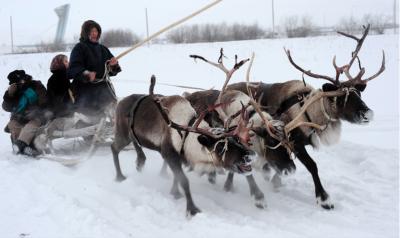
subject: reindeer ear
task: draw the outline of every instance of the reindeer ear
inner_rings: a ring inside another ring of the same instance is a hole
[[[368,84],[357,84],[354,86],[358,91],[363,92],[364,91],[367,85]]]
[[[216,140],[215,139],[205,135],[199,135],[197,138],[198,142],[202,145],[208,147],[214,146],[212,145],[214,144]]]
[[[337,90],[339,88],[335,85],[330,83],[326,83],[324,84],[323,84],[322,88],[324,92],[333,91]]]

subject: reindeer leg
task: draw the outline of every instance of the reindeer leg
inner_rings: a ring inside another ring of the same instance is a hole
[[[170,193],[175,199],[179,199],[183,196],[179,190],[178,183],[179,182],[177,177],[175,175],[174,177],[173,184],[171,188]]]
[[[216,183],[216,171],[214,171],[209,173],[208,174],[208,179],[209,183],[214,184]]]
[[[141,146],[135,141],[132,141],[133,144],[135,148],[137,155],[136,163],[136,167],[137,171],[141,171],[145,163],[146,159],[146,157],[143,151]]]
[[[120,166],[119,157],[119,152],[130,142],[126,143],[122,143],[122,141],[117,139],[112,143],[111,148],[111,150],[113,155],[113,159],[116,171],[116,180],[118,181],[122,181],[126,179],[126,178],[122,173]],[[119,142],[121,143],[118,143]]]
[[[269,181],[271,179],[271,175],[272,171],[271,166],[270,167],[269,163],[265,163],[262,168],[262,175],[264,179],[264,180]]]
[[[193,216],[198,213],[201,212],[196,206],[193,201],[190,190],[188,178],[186,176],[183,171],[181,162],[182,160],[181,156],[171,147],[173,146],[167,146],[171,148],[169,149],[164,149],[162,153],[163,157],[168,164],[174,174],[174,175],[179,182],[184,191],[185,196],[187,201],[187,206],[186,213],[187,211],[187,216]]]
[[[264,165],[262,169],[264,177],[267,180],[271,179],[271,181],[275,189],[276,189],[282,186],[282,181],[281,179],[282,175],[288,175],[295,172],[296,167],[293,161],[290,157],[286,150],[282,147],[278,147],[277,149],[267,149],[267,154],[268,162]],[[271,177],[272,173],[271,168],[277,172]]]
[[[227,193],[228,192],[232,191],[233,187],[233,181],[234,173],[230,171],[228,174],[227,178],[224,185],[224,189]]]
[[[168,177],[167,168],[167,163],[165,160],[163,163],[162,169],[161,167],[160,173],[159,173],[161,177],[167,178]]]
[[[318,169],[316,164],[312,158],[310,156],[306,150],[304,145],[297,145],[299,144],[295,145],[295,151],[296,155],[300,161],[307,169],[311,174],[314,182],[315,188],[315,192],[317,200],[317,203],[321,205],[324,209],[333,209],[334,205],[329,201],[329,195],[324,189],[321,183],[318,173]]]
[[[251,196],[253,196],[255,200],[255,206],[261,209],[262,209],[267,206],[266,205],[263,192],[261,191],[256,183],[254,178],[252,174],[246,176],[246,179],[249,185],[250,191]]]

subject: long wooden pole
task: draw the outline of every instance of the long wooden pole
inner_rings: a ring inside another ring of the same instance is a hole
[[[145,12],[146,24],[146,35],[148,39],[149,37],[149,30],[148,15],[147,8],[145,8]],[[147,45],[149,46],[149,42],[147,42],[148,44]]]
[[[10,23],[11,39],[11,52],[13,55],[14,51],[14,44],[13,33],[13,29],[12,16],[10,16]]]
[[[130,48],[123,52],[117,56],[116,57],[117,60],[121,58],[135,49],[141,46],[147,42],[158,36],[163,33],[172,28],[186,21],[195,16],[208,9],[221,2],[223,0],[217,0],[207,5],[195,12],[185,17],[180,20],[173,23],[157,32],[153,34],[147,38],[136,44]]]

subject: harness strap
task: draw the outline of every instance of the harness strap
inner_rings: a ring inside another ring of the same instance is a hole
[[[312,122],[312,121],[307,111],[308,110],[305,110],[304,114],[308,122]],[[300,103],[301,108],[304,104],[304,100],[300,101]]]
[[[327,112],[324,105],[323,98],[320,99],[321,110],[326,118],[329,120],[327,121],[336,121],[339,119],[333,118],[327,113]]]
[[[297,94],[290,97],[285,100],[281,103],[279,107],[276,111],[275,114],[278,116],[285,112],[291,107],[296,104],[300,102],[303,102],[304,105],[304,101],[305,97],[310,93],[304,93],[302,94]]]
[[[134,118],[134,117],[139,106],[145,98],[146,98],[150,95],[144,95],[140,97],[139,100],[135,101],[134,105],[132,106],[130,112],[129,110],[128,119],[129,117],[128,122],[129,126],[133,127],[131,129],[130,131],[129,129],[129,135],[133,141],[137,143],[140,146],[142,146],[139,140],[134,131],[134,126],[133,126]]]
[[[184,153],[184,144],[186,140],[189,133],[190,132],[187,132],[182,135],[179,130],[178,132],[180,135],[182,139],[180,154],[183,155]],[[189,128],[191,125],[192,127],[197,118],[194,115],[190,120],[188,124]]]

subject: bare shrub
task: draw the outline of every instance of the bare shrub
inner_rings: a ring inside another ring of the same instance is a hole
[[[169,42],[176,43],[185,43],[208,42],[217,42],[228,41],[243,40],[258,39],[263,38],[267,35],[266,31],[261,28],[256,24],[249,25],[239,24],[227,25],[225,22],[220,24],[206,24],[186,26],[181,27],[175,30],[169,32],[166,37]]]
[[[346,33],[354,35],[362,32],[362,28],[359,26],[363,25],[356,19],[352,16],[351,17],[343,18],[342,17],[337,25],[336,24],[335,30],[340,31],[346,32]]]
[[[312,22],[311,17],[307,16],[303,16],[300,20],[298,16],[290,16],[292,17],[287,17],[284,21],[283,26],[286,33],[287,37],[291,38],[296,37],[307,37],[311,35],[317,31],[313,30],[316,28]]]
[[[108,47],[121,47],[130,46],[140,41],[140,38],[130,30],[117,29],[113,29],[103,33],[101,38],[102,44],[103,44]]]
[[[41,42],[34,47],[37,49],[32,49],[32,53],[35,52],[56,52],[65,51],[67,47],[68,46],[64,43],[57,43]]]
[[[367,14],[363,16],[362,21],[365,24],[371,24],[371,31],[372,31],[376,34],[384,34],[386,28],[390,28],[392,25],[391,21],[390,23],[390,16],[378,15]]]

